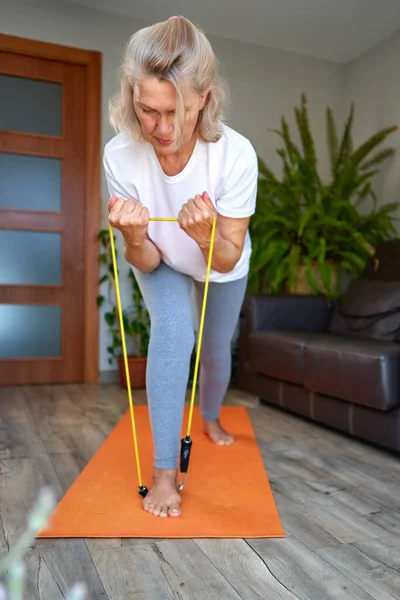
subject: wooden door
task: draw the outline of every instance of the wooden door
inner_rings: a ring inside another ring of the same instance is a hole
[[[97,147],[93,147],[94,112],[99,132],[99,96],[93,100],[93,91],[98,89],[98,84],[88,88],[88,54],[93,66],[93,53],[82,52],[77,62],[77,51],[51,45],[3,37],[0,53],[0,385],[96,381],[98,356],[97,312],[96,307],[98,259],[97,233],[99,229],[100,193],[95,198],[90,192],[99,191],[99,162],[100,146],[98,132],[94,138]],[[88,114],[89,96],[92,101],[92,117]]]

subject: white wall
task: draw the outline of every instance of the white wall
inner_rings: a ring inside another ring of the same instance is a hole
[[[325,126],[325,105],[330,104],[340,119],[343,67],[328,62],[305,57],[292,53],[231,41],[215,36],[209,36],[221,64],[222,73],[227,79],[231,87],[232,108],[229,124],[251,140],[257,152],[274,168],[281,166],[275,152],[278,138],[266,130],[279,127],[280,115],[285,113],[292,124],[293,106],[299,103],[301,92],[306,92],[309,100],[311,124],[315,135],[317,149],[321,156],[321,169],[324,174],[327,168]],[[108,98],[114,92],[117,81],[117,71],[123,47],[129,36],[137,29],[147,24],[138,20],[131,20],[70,4],[63,4],[61,0],[37,0],[33,6],[20,0],[0,0],[0,25],[2,33],[99,51],[103,53],[102,110],[102,141],[103,147],[113,134],[108,124],[107,107]],[[100,370],[107,370],[107,330],[101,314],[100,321]],[[107,188],[103,177],[102,187],[103,201],[103,214],[106,214]],[[127,302],[127,294],[123,293],[123,302]]]
[[[354,140],[356,144],[361,142],[382,128],[400,124],[400,30],[398,32],[358,58],[343,67],[344,76],[343,102],[346,106],[342,108],[347,112],[351,102],[355,104]],[[389,146],[396,148],[395,156],[382,165],[382,173],[376,178],[374,187],[377,194],[379,203],[395,202],[400,201],[400,131],[393,134],[382,144],[382,148]],[[400,223],[396,224],[400,234]],[[400,219],[400,210],[396,216]]]
[[[278,136],[267,129],[280,128],[280,120],[282,113],[286,116],[295,131],[293,108],[300,105],[301,92],[307,93],[311,125],[315,138],[322,173],[326,173],[328,165],[325,129],[325,108],[328,103],[341,120],[341,93],[343,72],[341,65],[292,53],[244,43],[240,43],[217,37],[208,36],[220,61],[222,70],[230,85],[232,98],[231,124],[250,138],[258,153],[275,169],[280,169],[281,162],[276,153],[276,148],[280,143]]]

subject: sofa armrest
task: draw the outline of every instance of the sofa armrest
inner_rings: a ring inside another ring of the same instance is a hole
[[[241,319],[245,321],[245,327],[248,334],[255,331],[276,330],[292,330],[316,332],[323,332],[327,330],[328,324],[334,305],[329,306],[325,298],[321,296],[291,295],[273,296],[269,295],[247,294],[242,307]]]

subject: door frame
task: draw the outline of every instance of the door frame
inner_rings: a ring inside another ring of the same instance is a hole
[[[100,247],[98,237],[101,215],[101,80],[102,56],[100,52],[80,49],[72,47],[13,36],[0,34],[0,50],[28,56],[42,58],[81,65],[85,70],[85,121],[86,125],[85,138],[86,145],[85,149],[84,230],[84,348],[83,383],[97,383],[99,375],[99,319],[96,301],[99,291],[99,272],[98,265]]]

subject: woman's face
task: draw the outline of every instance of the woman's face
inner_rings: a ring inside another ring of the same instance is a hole
[[[169,81],[161,81],[155,78],[150,77],[141,80],[135,87],[134,102],[134,109],[140,122],[143,136],[154,148],[158,154],[164,156],[172,154],[177,151],[174,141],[174,125],[177,96],[174,86]],[[190,86],[183,87],[183,94],[185,110],[185,118],[182,142],[182,149],[189,145],[193,138],[200,110],[204,107],[208,93],[203,96],[198,95]]]

